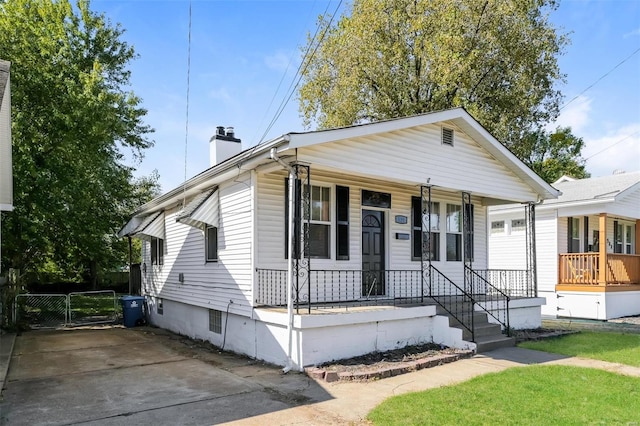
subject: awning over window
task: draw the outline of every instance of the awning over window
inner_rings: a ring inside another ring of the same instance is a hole
[[[165,239],[164,212],[160,211],[144,216],[136,216],[129,220],[129,222],[122,228],[118,234],[121,237],[128,236],[136,238],[147,239],[154,237],[157,238]]]
[[[176,221],[193,227],[202,228],[207,225],[210,226],[218,226],[219,218],[219,204],[217,188],[212,190],[201,193],[189,202],[181,212],[176,216]]]

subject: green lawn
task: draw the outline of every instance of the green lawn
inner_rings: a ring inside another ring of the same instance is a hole
[[[572,356],[576,356],[624,364],[637,367],[640,367],[640,334],[630,334],[607,332],[584,332],[554,338],[537,341],[529,341],[520,343],[518,346],[525,348]]]
[[[393,397],[382,403],[369,414],[368,419],[377,425],[455,425],[459,424],[472,425],[572,425],[595,424],[637,424],[640,420],[638,405],[640,398],[640,378],[619,375],[601,370],[566,366],[530,366],[512,368],[499,373],[483,375],[461,384]]]

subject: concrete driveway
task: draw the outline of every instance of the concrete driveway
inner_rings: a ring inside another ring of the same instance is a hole
[[[204,342],[198,343],[155,328],[137,327],[132,329],[116,328],[81,330],[31,331],[17,337],[0,405],[0,424],[23,425],[97,424],[104,425],[192,425],[217,424],[281,411],[305,404],[312,404],[332,397],[314,381],[299,373],[281,374],[280,369],[241,357],[221,353]]]

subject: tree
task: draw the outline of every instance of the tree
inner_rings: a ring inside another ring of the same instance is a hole
[[[526,134],[521,141],[513,147],[513,151],[519,158],[548,183],[552,183],[564,175],[580,179],[590,177],[585,168],[585,160],[581,158],[581,152],[584,146],[584,140],[572,134],[570,127],[558,127],[554,132],[539,130]]]
[[[147,110],[140,107],[141,100],[127,89],[130,76],[127,64],[136,57],[134,49],[121,39],[124,31],[119,25],[113,25],[103,15],[92,12],[88,0],[79,0],[74,6],[67,0],[0,0],[0,57],[12,61],[12,128],[14,172],[14,211],[3,218],[3,265],[23,271],[37,271],[52,263],[68,278],[89,275],[94,282],[100,269],[114,266],[124,243],[115,240],[115,234],[135,205],[146,200],[141,199],[141,189],[157,182],[157,176],[143,183],[133,180],[133,169],[124,164],[126,149],[137,159],[141,159],[143,150],[153,146],[147,135],[153,130],[142,122]]]
[[[321,38],[310,39],[305,50],[314,53],[304,58],[302,84],[299,91],[300,110],[307,128],[314,124],[320,128],[337,127],[429,112],[462,106],[496,137],[508,146],[520,140],[527,133],[556,118],[561,95],[553,85],[564,78],[559,71],[557,59],[567,41],[548,20],[549,13],[557,8],[555,0],[354,0],[349,16],[344,15],[333,25],[330,16],[321,16],[319,20]]]

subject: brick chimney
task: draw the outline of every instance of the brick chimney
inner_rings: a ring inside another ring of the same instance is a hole
[[[240,153],[241,151],[241,140],[235,137],[234,129],[231,127],[218,126],[216,129],[216,133],[210,138],[210,166],[214,166]]]

